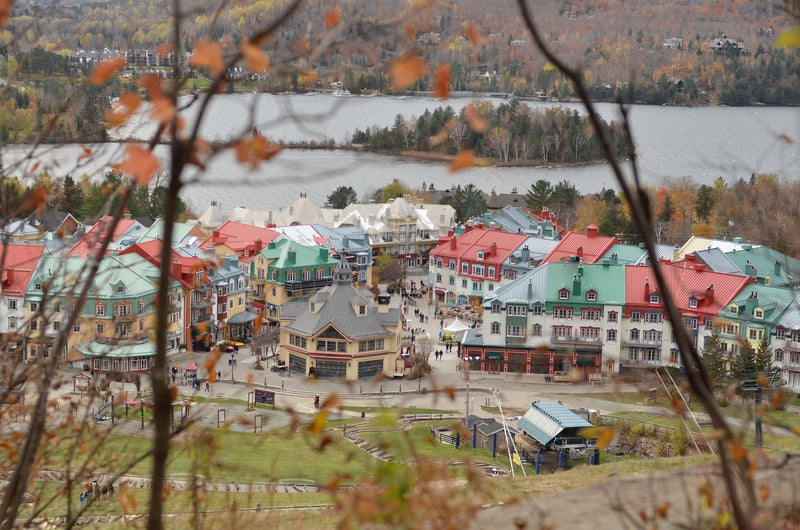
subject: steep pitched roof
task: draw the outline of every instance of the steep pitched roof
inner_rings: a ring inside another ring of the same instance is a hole
[[[324,246],[305,246],[288,239],[281,239],[281,240],[270,242],[266,248],[259,253],[269,260],[273,260],[271,266],[277,269],[295,269],[304,267],[325,266],[329,266],[337,264],[340,261],[333,257],[328,248]]]
[[[569,260],[574,257],[580,257],[580,260],[585,263],[593,263],[601,259],[608,251],[611,246],[620,242],[616,237],[610,236],[602,236],[598,235],[598,227],[594,225],[588,225],[586,234],[571,232],[565,235],[559,243],[543,261],[543,263],[556,262],[563,260]]]
[[[341,260],[334,273],[334,283],[330,286],[322,289],[309,299],[310,304],[314,304],[317,310],[313,312],[309,308],[289,324],[285,326],[288,330],[307,337],[314,337],[331,326],[349,340],[357,340],[375,337],[385,337],[393,334],[383,324],[391,318],[387,316],[379,316],[377,308],[363,292],[352,285],[352,271],[346,261]],[[399,321],[400,316],[399,309],[390,310],[395,323]],[[356,309],[360,306],[365,306],[365,315],[357,314]]]
[[[209,249],[216,245],[225,245],[238,253],[253,248],[256,252],[261,249],[255,249],[256,242],[260,240],[260,245],[265,246],[271,241],[277,238],[280,234],[273,230],[236,222],[232,221],[227,221],[200,244],[202,248]]]
[[[475,261],[479,251],[484,253],[483,261],[490,263],[501,263],[530,238],[525,234],[510,233],[497,229],[489,229],[481,224],[473,228],[468,226],[466,232],[459,236],[453,236],[449,239],[441,238],[438,246],[431,250],[430,255],[435,258],[459,258],[464,260]],[[455,237],[455,249],[451,241]]]
[[[194,224],[175,222],[173,226],[172,245],[174,246],[184,242],[185,239],[194,237],[193,242],[200,242],[206,238],[205,234]],[[153,223],[139,239],[138,242],[140,243],[163,238],[164,222],[161,218]]]
[[[45,247],[41,245],[11,244],[5,246],[0,252],[6,252],[3,264],[0,291],[3,295],[12,296],[23,296],[39,263]]]
[[[570,291],[569,302],[587,302],[587,293],[594,292],[597,298],[591,304],[600,304],[623,305],[625,301],[625,273],[624,266],[605,263],[601,264],[586,264],[563,262],[553,262],[542,266],[548,268],[547,286],[548,290],[547,297],[548,302],[557,303],[563,301],[558,294],[563,288]]]
[[[737,237],[732,240],[723,240],[693,235],[679,248],[675,251],[672,260],[677,261],[681,260],[687,254],[693,253],[698,250],[702,250],[710,248],[718,248],[726,253],[736,250],[741,250],[743,246],[750,243],[744,243],[741,238]]]
[[[522,303],[530,305],[536,303],[544,304],[547,296],[548,272],[548,267],[539,267],[526,273],[510,283],[502,286],[491,293],[488,293],[483,302],[483,307],[488,308],[496,301],[500,301],[504,307],[508,303]]]
[[[518,421],[519,427],[528,434],[544,445],[548,444],[565,429],[591,427],[591,423],[557,403],[543,402],[534,402],[525,414]]]
[[[694,315],[706,317],[716,317],[744,287],[753,282],[750,278],[740,275],[734,275],[710,271],[705,266],[699,265],[693,268],[686,266],[686,262],[672,263],[664,261],[659,264],[662,269],[669,288],[681,313],[685,315]],[[648,305],[651,293],[661,293],[655,282],[655,276],[652,267],[639,265],[628,265],[626,269],[626,290],[625,301],[627,308]],[[690,308],[690,299],[697,299],[697,308]],[[663,299],[652,307],[663,307]]]
[[[712,247],[707,249],[694,251],[694,253],[686,254],[683,260],[692,261],[696,261],[703,264],[711,270],[717,272],[721,272],[731,274],[742,274],[742,270],[719,248]]]
[[[765,246],[757,246],[743,245],[740,250],[734,250],[726,253],[727,258],[737,266],[742,273],[753,277],[763,284],[769,277],[769,285],[779,287],[790,287],[800,285],[800,260],[791,257]]]
[[[119,220],[114,230],[113,234],[109,234],[112,219],[109,215],[94,224],[86,233],[66,254],[71,256],[76,255],[83,258],[88,257],[101,247],[104,240],[108,239],[112,242],[117,241],[128,231],[139,224],[136,220],[124,218]],[[111,253],[111,249],[107,249],[106,254]]]
[[[728,312],[726,316],[741,319],[753,320],[753,315],[744,313],[745,308],[755,309],[758,308],[762,309],[764,313],[760,320],[767,324],[775,324],[795,300],[796,294],[791,290],[780,287],[773,287],[761,285],[748,285],[733,299],[729,305],[735,304],[741,309],[735,316]]]

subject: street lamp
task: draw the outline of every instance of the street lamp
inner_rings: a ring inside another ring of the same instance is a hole
[[[467,355],[464,357],[465,371],[466,389],[465,412],[465,426],[468,422],[470,403],[469,393],[470,387],[470,362],[479,360],[481,355],[475,354],[472,355]]]
[[[235,353],[231,353],[231,357],[229,363],[231,367],[231,382],[235,384],[234,367],[236,362],[235,359]]]

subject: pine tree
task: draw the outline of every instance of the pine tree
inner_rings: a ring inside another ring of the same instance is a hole
[[[726,361],[720,338],[720,332],[716,328],[707,339],[701,351],[703,364],[714,386],[720,386],[724,384],[728,377],[728,370],[726,366]]]

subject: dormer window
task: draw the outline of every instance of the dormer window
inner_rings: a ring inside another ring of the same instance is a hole
[[[42,283],[37,282],[37,283],[34,284],[34,289],[40,291],[41,291],[43,286]]]
[[[695,309],[698,307],[698,300],[694,297],[689,299],[689,307]]]
[[[115,290],[117,294],[121,294],[125,292],[125,288],[123,284],[120,284],[115,287]]]
[[[654,293],[650,295],[649,299],[649,303],[654,304],[658,304],[660,301],[660,296],[656,293]]]
[[[758,319],[763,319],[764,317],[764,311],[761,309],[755,309],[754,312],[754,317]]]
[[[247,250],[245,249],[243,254],[245,258],[246,257],[249,257],[249,250]]]
[[[558,294],[559,300],[568,300],[569,298],[569,290],[565,289],[561,289]]]
[[[310,310],[313,314],[315,311],[315,305],[316,304],[312,303],[310,305]]]
[[[734,305],[731,305],[729,308],[729,313],[735,315],[739,314],[738,313],[738,306]]]
[[[258,263],[260,264],[258,265],[263,265],[264,261],[263,257],[259,257]]]
[[[596,301],[597,299],[597,293],[594,291],[588,291],[586,294],[586,300],[592,302]]]
[[[364,305],[359,305],[359,315],[365,315],[366,313],[366,306]]]
[[[478,251],[477,254],[477,259],[482,260],[484,259],[484,255],[483,251]]]

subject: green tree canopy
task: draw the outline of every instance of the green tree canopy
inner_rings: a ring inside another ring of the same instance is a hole
[[[718,329],[714,329],[711,334],[706,340],[704,345],[701,351],[703,364],[711,381],[713,386],[722,386],[728,378],[728,370],[726,365],[726,361],[720,338],[720,333]]]
[[[333,208],[341,209],[344,208],[350,204],[357,202],[357,193],[351,186],[340,186],[332,193],[327,198],[327,203]]]
[[[540,179],[533,183],[532,183],[525,197],[525,203],[529,210],[537,214],[542,211],[543,207],[548,206],[553,194],[554,190],[553,186],[548,182],[542,179]]]

